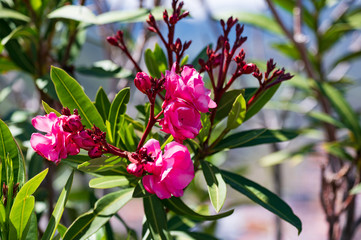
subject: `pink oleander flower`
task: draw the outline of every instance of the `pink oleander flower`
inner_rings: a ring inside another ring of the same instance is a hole
[[[152,86],[151,79],[146,73],[142,72],[138,72],[135,77],[134,82],[135,86],[143,93],[146,94],[146,92],[147,90],[151,89]]]
[[[79,153],[79,147],[73,142],[71,137],[71,133],[64,130],[63,127],[64,122],[67,122],[69,116],[65,116],[57,117],[55,113],[49,113],[48,115],[42,116],[38,116],[32,119],[32,123],[35,128],[40,131],[48,133],[45,135],[38,133],[33,133],[31,137],[30,142],[32,147],[37,153],[45,158],[58,164],[60,160],[65,158],[69,155],[75,155]]]
[[[193,68],[186,66],[184,66],[180,76],[175,71],[175,63],[170,71],[166,71],[166,79],[165,83],[166,95],[166,101],[175,98],[181,98],[191,103],[201,112],[208,112],[209,108],[215,108],[217,105],[210,97],[211,90],[205,88],[203,80],[200,74]]]
[[[165,147],[163,155],[158,140],[151,139],[143,146],[154,161],[148,161],[144,166],[145,171],[153,175],[147,175],[143,177],[142,182],[146,190],[150,193],[155,194],[161,199],[170,198],[172,195],[176,197],[182,197],[184,188],[190,183],[194,177],[194,167],[188,149],[180,143],[174,142],[168,143]]]
[[[166,101],[163,103],[164,113],[164,117],[159,123],[162,127],[162,131],[173,135],[175,141],[182,143],[182,141],[188,138],[195,138],[198,134],[202,126],[200,118],[201,118],[199,111],[190,103],[180,98],[177,98],[170,101]]]

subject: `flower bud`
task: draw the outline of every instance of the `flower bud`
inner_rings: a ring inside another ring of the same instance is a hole
[[[143,171],[143,166],[142,164],[130,163],[127,168],[127,171],[128,173],[133,175],[137,177],[141,177],[142,176],[144,169]]]
[[[134,83],[137,88],[143,93],[146,94],[146,91],[152,87],[151,79],[146,73],[142,72],[138,72],[134,80]]]
[[[88,152],[89,157],[92,158],[97,158],[101,156],[102,155],[102,151],[100,146],[97,146],[93,148]]]
[[[113,45],[114,46],[118,46],[118,42],[115,37],[110,37],[110,36],[106,38],[109,44]]]
[[[250,63],[245,65],[244,64],[242,71],[243,74],[250,74],[255,71],[256,67],[256,65],[252,63]]]

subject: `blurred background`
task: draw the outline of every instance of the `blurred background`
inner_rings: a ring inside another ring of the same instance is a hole
[[[216,44],[221,28],[218,20],[233,16],[246,25],[244,33],[248,38],[244,46],[247,61],[256,63],[264,71],[267,59],[273,58],[279,67],[285,67],[288,72],[295,75],[293,79],[284,83],[266,108],[251,121],[241,126],[245,129],[264,127],[275,129],[283,127],[301,130],[301,136],[289,142],[234,150],[215,155],[211,161],[224,168],[234,169],[281,196],[301,219],[303,226],[302,234],[297,237],[297,230],[286,222],[281,222],[271,213],[238,194],[229,188],[227,200],[223,209],[235,208],[234,214],[215,223],[209,222],[201,227],[221,239],[263,239],[306,239],[310,240],[327,239],[328,224],[320,202],[321,176],[320,167],[326,154],[331,147],[323,145],[324,137],[320,118],[310,113],[320,111],[320,104],[315,94],[310,93],[310,74],[297,46],[302,45],[311,63],[321,68],[315,70],[319,79],[325,79],[342,92],[353,109],[359,114],[361,109],[360,93],[361,57],[361,1],[288,1],[184,0],[184,7],[191,15],[177,25],[176,36],[184,40],[192,40],[192,44],[187,53],[192,61],[206,45]],[[93,101],[99,86],[103,87],[111,100],[120,89],[131,86],[131,100],[126,113],[135,118],[137,112],[135,106],[146,102],[145,96],[135,90],[133,82],[135,72],[133,66],[120,50],[109,45],[105,39],[120,29],[124,31],[127,43],[136,61],[145,66],[142,57],[145,49],[154,47],[156,43],[161,43],[157,36],[149,32],[144,21],[147,16],[136,11],[140,8],[154,9],[155,13],[161,13],[163,8],[170,8],[171,1],[154,0],[150,1],[119,0],[74,1],[73,5],[85,5],[90,11],[90,16],[86,11],[77,17],[54,12],[56,5],[63,1],[54,1],[54,5],[43,11],[43,19],[36,19],[38,13],[28,10],[33,1],[24,0],[21,5],[10,0],[0,0],[3,6],[12,6],[35,21],[15,18],[15,26],[5,17],[0,16],[0,118],[6,121],[15,137],[22,142],[27,158],[29,178],[39,172],[48,163],[28,149],[30,136],[34,130],[30,123],[31,117],[43,113],[40,98],[58,110],[55,92],[49,80],[50,64],[62,67],[78,80]],[[70,221],[75,216],[87,210],[92,198],[104,194],[99,190],[92,192],[88,189],[89,176],[78,174],[68,204],[70,210],[65,214],[65,221]],[[119,212],[128,225],[140,233],[143,218],[142,201],[135,199]],[[59,192],[65,177],[70,170],[61,165],[52,178],[55,195]],[[191,184],[187,199],[197,201],[194,195],[204,195],[204,201],[208,197],[206,188],[199,188],[200,184]],[[47,203],[40,201],[49,197],[45,187],[38,195],[36,209],[39,214],[47,211]],[[102,22],[93,23],[91,17],[114,11],[123,11],[124,17],[117,12]],[[236,87],[257,86],[257,81],[251,77],[237,80]],[[111,223],[121,234],[123,227],[118,221],[112,219]],[[348,132],[340,128],[336,135],[343,139]],[[270,7],[270,3],[276,10],[282,24],[277,21]],[[290,40],[283,28],[288,29],[295,42]],[[354,240],[361,238],[361,230],[355,232]],[[344,152],[352,154],[352,150],[345,146]],[[203,181],[197,175],[194,182]],[[356,203],[356,214],[361,212]],[[165,25],[159,25],[166,31]]]

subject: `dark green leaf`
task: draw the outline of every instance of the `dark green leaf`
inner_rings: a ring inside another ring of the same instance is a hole
[[[197,136],[201,143],[205,141],[208,135],[211,125],[209,117],[209,114],[203,113],[201,113],[201,119],[202,127],[198,135],[199,136]],[[171,134],[170,136],[172,136]]]
[[[191,66],[192,64],[194,68],[198,71],[201,69],[201,65],[200,67],[198,60],[199,62],[199,59],[204,59],[202,60],[206,61],[208,57],[207,54],[207,48],[213,49],[212,48],[212,44],[211,44],[207,46],[202,49],[196,57],[195,57],[191,63]]]
[[[155,78],[159,78],[161,77],[161,73],[158,66],[157,60],[154,55],[154,53],[150,50],[152,49],[146,49],[145,53],[144,54],[144,59],[148,70],[150,75]]]
[[[341,122],[330,116],[324,113],[320,112],[310,111],[312,112],[307,113],[308,116],[319,121],[324,122],[331,124],[340,128],[345,128],[345,125]]]
[[[226,212],[214,215],[203,215],[198,213],[194,211],[190,208],[179,198],[171,197],[171,198],[163,200],[163,202],[169,209],[173,211],[177,214],[187,217],[191,219],[203,221],[208,220],[215,220],[226,217],[232,214],[234,210],[230,210]]]
[[[225,93],[224,93],[217,107],[217,113],[216,111],[215,121],[218,122],[220,121],[228,115],[232,108],[232,106],[236,98],[241,94],[242,90],[231,90]]]
[[[166,71],[168,67],[167,64],[167,59],[165,54],[161,47],[156,43],[153,51],[153,55],[156,60],[156,62],[158,66],[159,71],[165,75],[165,71]]]
[[[220,211],[224,203],[226,198],[226,194],[227,190],[226,185],[218,168],[217,168],[210,163],[202,159],[201,163],[203,174],[205,178],[207,184],[209,196],[212,204],[217,213],[218,212]]]
[[[153,240],[157,240],[172,239],[170,234],[167,229],[167,222],[166,213],[161,201],[154,195],[153,195],[143,198],[144,210],[150,232],[150,234]]]
[[[299,233],[302,231],[302,224],[299,218],[295,215],[290,207],[281,199],[276,195],[265,188],[254,182],[241,176],[227,171],[221,170],[224,180],[233,188],[246,196],[256,203],[277,215],[297,228]]]
[[[131,76],[131,71],[120,67],[116,64],[113,62],[109,60],[102,60],[100,61],[95,62],[89,67],[77,67],[76,70],[77,72],[82,74],[84,75],[88,75],[93,77],[104,78],[126,78],[130,76]]]
[[[297,131],[293,130],[282,129],[280,130],[254,129],[233,134],[223,139],[219,144],[215,146],[214,150],[219,151],[225,149],[230,149],[234,148],[247,147],[262,144],[281,142],[290,140],[294,138],[299,134]]]
[[[106,195],[100,199],[95,203],[94,210],[91,210],[78,217],[71,225],[67,230],[64,236],[64,240],[86,239],[88,238],[102,227],[106,223],[108,222],[111,217],[119,211],[132,197],[133,188],[129,188],[114,192]]]
[[[57,229],[59,223],[64,211],[66,205],[73,181],[74,171],[70,174],[70,175],[59,197],[51,217],[49,221],[48,225],[42,237],[42,240],[48,240],[52,239]]]
[[[277,84],[264,91],[256,98],[252,104],[248,107],[244,121],[246,121],[252,117],[261,110],[264,106],[273,96],[281,84]]]
[[[95,105],[98,111],[102,117],[104,122],[108,119],[108,117],[110,109],[111,104],[107,96],[107,95],[102,87],[100,87],[96,95],[95,101]]]
[[[125,114],[127,105],[128,101],[129,103],[130,93],[130,89],[128,88],[124,88],[116,95],[110,107],[108,118],[111,127],[111,131],[112,132],[108,133],[109,137],[111,143],[116,143],[118,138],[117,135],[118,131],[117,130],[117,125],[121,116]]]
[[[26,234],[26,236],[25,240],[31,240],[38,239],[38,223],[36,215],[34,211],[31,213],[30,220],[28,222],[28,227],[27,225],[28,230]],[[24,240],[24,235],[23,238]]]
[[[243,96],[243,94],[240,94],[235,100],[230,111],[228,115],[227,124],[227,129],[234,129],[240,126],[243,122],[245,118],[246,114],[246,102]]]
[[[87,128],[91,128],[94,124],[103,131],[105,131],[105,126],[101,116],[95,107],[76,80],[68,75],[66,72],[59,68],[52,66],[51,69],[51,78],[55,86],[57,94],[62,104],[70,109],[78,109],[79,114],[82,118],[82,122]]]
[[[0,73],[6,73],[6,72],[14,70],[18,70],[19,68],[15,63],[8,59],[3,57],[0,57]],[[0,52],[1,54],[1,50]]]
[[[140,180],[137,184],[134,190],[133,194],[133,198],[142,198],[147,197],[151,195],[150,193],[146,191],[142,183],[142,180]]]

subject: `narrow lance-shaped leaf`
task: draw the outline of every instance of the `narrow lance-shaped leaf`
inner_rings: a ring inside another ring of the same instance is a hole
[[[42,101],[42,105],[44,109],[44,111],[48,114],[52,112],[56,114],[56,116],[60,117],[61,115],[59,112],[52,108],[44,101]]]
[[[51,219],[50,219],[47,227],[43,235],[42,240],[48,240],[52,239],[56,231],[58,225],[63,214],[70,192],[73,180],[74,172],[74,170],[70,175],[59,197],[53,212],[52,215]]]
[[[223,213],[212,215],[203,215],[198,213],[194,211],[190,208],[179,198],[171,197],[171,198],[162,200],[165,206],[166,206],[177,214],[182,215],[191,219],[204,221],[205,220],[215,220],[226,217],[232,214],[234,210],[233,209]]]
[[[104,177],[95,178],[90,180],[89,185],[89,187],[94,188],[104,189],[109,188],[117,187],[128,186],[129,184],[129,180],[124,176],[102,176]]]
[[[225,118],[228,115],[232,108],[234,102],[237,97],[241,94],[242,90],[236,89],[224,93],[217,107],[217,113],[216,111],[215,121],[218,122]]]
[[[108,117],[110,109],[111,104],[107,96],[107,95],[102,87],[100,87],[97,92],[94,105],[95,105],[98,111],[102,117],[104,122],[108,119]]]
[[[114,192],[106,195],[100,199],[95,203],[94,210],[91,210],[78,217],[71,225],[66,232],[63,238],[65,240],[86,239],[88,238],[97,231],[115,214],[132,198],[133,188],[129,188]]]
[[[155,195],[153,195],[143,198],[144,210],[150,232],[150,234],[153,240],[157,240],[172,239],[170,233],[168,232],[167,225],[167,220],[165,211],[164,207],[162,203]]]
[[[246,196],[256,203],[260,205],[278,216],[291,224],[297,228],[299,233],[302,231],[302,224],[299,218],[294,214],[292,210],[287,203],[286,203],[276,195],[270,191],[256,183],[239,175],[227,171],[221,170],[224,180],[233,188]]]
[[[111,129],[111,133],[109,134],[110,142],[115,143],[116,143],[118,138],[117,135],[117,123],[119,122],[121,115],[123,115],[124,114],[126,110],[126,106],[129,101],[130,93],[130,89],[128,88],[124,88],[116,95],[110,107],[110,109],[108,118],[110,125]]]
[[[103,121],[101,116],[94,105],[90,100],[76,80],[70,76],[63,70],[52,66],[51,69],[51,78],[53,82],[58,96],[63,106],[67,107],[71,109],[77,109],[79,113],[82,118],[82,122],[87,128],[91,128],[94,124],[103,131],[105,131],[105,125]]]
[[[243,120],[246,121],[252,117],[261,110],[264,106],[273,96],[280,86],[282,84],[276,84],[263,92],[259,95],[249,107],[247,110],[245,119]]]
[[[218,144],[214,148],[215,153],[224,149],[231,149],[236,148],[253,146],[257,145],[264,144],[279,142],[288,141],[298,136],[298,130],[286,129],[275,130],[267,129],[252,129],[254,130],[249,130],[241,132],[236,133],[226,137]]]
[[[234,129],[241,125],[243,122],[245,118],[246,114],[246,102],[243,96],[243,94],[240,94],[236,99],[233,104],[231,110],[228,115],[227,124],[227,129]]]
[[[218,213],[221,209],[224,203],[226,198],[226,194],[227,190],[226,185],[218,168],[217,168],[210,163],[204,160],[201,163],[203,174],[205,178],[207,185],[208,191],[212,205]]]
[[[361,147],[361,128],[357,114],[355,113],[349,104],[346,100],[336,88],[327,83],[321,83],[323,84],[318,83],[318,85],[323,94],[328,98],[332,105],[335,111],[337,112],[340,117],[342,121],[347,127],[353,135],[355,139],[355,141],[358,147]]]

